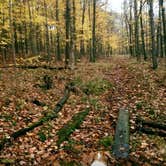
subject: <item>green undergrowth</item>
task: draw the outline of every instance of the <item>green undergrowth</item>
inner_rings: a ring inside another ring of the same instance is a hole
[[[75,131],[75,129],[79,128],[85,118],[89,112],[90,110],[90,108],[86,108],[85,111],[80,112],[76,114],[72,117],[71,121],[70,121],[63,127],[58,131],[57,136],[58,134],[58,139],[57,143],[58,147],[63,141],[68,140],[70,135]]]
[[[78,158],[81,152],[81,149],[77,147],[80,147],[84,144],[82,142],[76,141],[72,139],[69,139],[65,144],[63,147],[64,150],[69,154],[70,154],[74,157]]]
[[[103,146],[107,149],[111,147],[113,144],[113,136],[108,136],[101,138],[99,141],[99,145]]]
[[[43,126],[42,126],[37,135],[38,135],[38,137],[41,142],[45,142],[47,139],[52,137],[51,130],[52,132],[52,124],[48,122]]]
[[[99,95],[103,93],[107,90],[111,88],[112,88],[113,85],[107,80],[106,80],[102,78],[93,78],[90,80],[86,80],[86,82],[84,81],[83,80],[81,77],[76,77],[73,82],[74,82],[76,86],[80,88],[86,95]]]

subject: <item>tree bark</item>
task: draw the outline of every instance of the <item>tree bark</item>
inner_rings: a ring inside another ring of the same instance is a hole
[[[140,60],[140,56],[139,43],[139,26],[138,11],[138,7],[137,0],[134,0],[134,10],[135,24],[135,51],[137,59],[138,60]]]
[[[12,47],[12,51],[13,61],[14,65],[16,65],[16,60],[15,45],[14,35],[13,22],[13,17],[12,8],[13,4],[12,0],[9,0],[9,22],[11,34]]]
[[[66,28],[66,40],[65,55],[65,67],[68,67],[69,63],[70,55],[70,19],[71,21],[70,10],[71,10],[70,7],[70,0],[66,0],[66,12],[65,16]]]
[[[140,2],[140,21],[141,33],[142,47],[144,58],[145,62],[147,60],[147,56],[145,46],[145,44],[144,33],[145,35],[144,30],[143,23],[142,12],[143,4],[142,0]]]
[[[134,53],[133,52],[133,32],[132,19],[132,1],[130,0],[130,5],[129,3],[130,7],[130,13],[129,26],[129,46],[130,54],[132,57]]]
[[[61,55],[60,44],[60,34],[59,19],[59,0],[56,0],[56,19],[57,25],[56,29],[57,27],[56,41],[56,56],[58,61],[62,60],[61,59]]]
[[[81,36],[82,34],[81,38],[80,47],[80,52],[81,56],[85,54],[85,50],[84,41],[84,26],[85,16],[86,4],[86,0],[83,0],[82,4],[83,2],[82,7],[82,23],[81,21],[82,25],[81,29],[82,28],[81,30]]]
[[[95,62],[96,60],[96,0],[93,0],[93,22],[92,26],[93,24],[92,31],[92,55],[90,60],[91,62]]]
[[[163,4],[164,3],[163,0],[159,0],[160,10],[161,8],[162,14],[162,20],[163,28],[164,42],[164,46],[165,58],[166,56],[166,25],[165,12],[165,8]]]
[[[45,1],[45,0],[44,1],[44,9],[45,13],[44,11],[45,19],[45,31],[46,45],[47,58],[47,62],[50,62],[51,58],[50,53],[50,49],[49,36],[49,32],[48,25],[49,27],[48,22],[48,18],[47,5]]]
[[[155,31],[154,24],[154,20],[153,16],[154,18],[153,5],[153,0],[148,0],[149,8],[149,22],[150,26],[151,40],[151,47],[152,59],[153,69],[157,69],[158,65],[156,53],[155,38]]]

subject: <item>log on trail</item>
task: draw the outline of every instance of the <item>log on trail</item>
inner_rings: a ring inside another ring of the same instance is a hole
[[[116,158],[127,158],[129,154],[129,111],[127,110],[121,109],[119,112],[118,121],[117,121],[115,137],[113,147],[113,154],[114,154]]]
[[[152,121],[146,120],[143,119],[138,117],[136,121],[138,125],[139,124],[142,126],[148,126],[153,128],[157,128],[162,130],[166,130],[166,124],[164,124]]]
[[[38,66],[34,65],[24,65],[26,66],[22,65],[15,65],[17,66],[13,65],[9,65],[11,66],[6,66],[0,67],[1,69],[6,68],[12,68],[16,67],[14,68],[28,69],[36,69],[41,68],[51,70],[62,70],[67,69],[69,68],[63,67],[53,67],[45,65]]]
[[[70,91],[72,91],[73,87],[72,87],[73,85],[72,84],[68,84],[65,89],[64,91],[64,95],[56,105],[54,110],[50,113],[49,113],[45,116],[40,119],[36,122],[35,122],[27,127],[19,130],[15,132],[9,136],[5,138],[0,141],[0,152],[3,149],[6,144],[10,144],[12,141],[13,140],[14,140],[19,137],[26,134],[27,132],[31,131],[35,128],[42,125],[43,124],[48,121],[52,120],[56,118],[58,113],[60,112],[64,105],[67,101],[70,95]]]

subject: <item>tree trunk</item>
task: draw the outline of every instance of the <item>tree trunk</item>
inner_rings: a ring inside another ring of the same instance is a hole
[[[76,37],[77,39],[76,34],[76,7],[75,0],[72,0],[73,10],[73,12],[72,17],[73,15],[72,20],[72,38],[71,36],[72,40],[72,43],[73,47],[72,45],[73,53],[73,64],[74,62],[73,66],[76,62],[77,57],[76,52],[77,51],[76,44]]]
[[[132,1],[130,0],[130,14],[129,27],[129,45],[130,55],[133,56],[133,34],[132,21]]]
[[[56,17],[57,27],[56,42],[56,56],[58,61],[61,61],[61,57],[60,44],[60,33],[59,28],[60,30],[59,23],[59,0],[56,0]]]
[[[154,18],[153,5],[153,0],[148,0],[149,6],[149,22],[150,26],[151,38],[151,45],[152,59],[153,69],[156,69],[158,66],[157,58],[156,53],[155,38],[155,31],[154,24],[154,20],[153,16]]]
[[[50,50],[49,36],[49,32],[48,25],[49,27],[48,22],[48,16],[47,9],[47,5],[45,1],[45,0],[44,1],[44,5],[45,13],[44,11],[45,17],[45,30],[46,44],[47,59],[47,62],[50,62],[51,61]]]
[[[142,49],[144,57],[145,62],[147,60],[147,56],[145,46],[144,33],[143,21],[142,16],[142,10],[143,4],[142,0],[140,2],[140,21],[141,33],[142,47]]]
[[[93,21],[92,36],[92,55],[90,60],[91,62],[95,62],[96,60],[96,0],[93,0]]]
[[[16,61],[15,48],[14,32],[13,25],[13,19],[12,8],[13,4],[12,0],[9,0],[9,22],[11,35],[12,47],[12,56],[14,65],[16,65]]]
[[[85,50],[84,41],[84,26],[85,14],[86,4],[86,0],[83,0],[82,4],[83,2],[82,7],[82,23],[81,21],[82,25],[81,29],[82,27],[81,32],[81,36],[80,49],[80,54],[81,56],[85,54]]]
[[[66,0],[66,13],[65,17],[66,25],[66,41],[65,56],[65,67],[68,67],[69,63],[70,55],[70,18],[71,20],[70,16],[71,18],[70,13],[70,0]]]
[[[139,25],[138,22],[139,24],[138,13],[138,9],[137,5],[138,7],[137,0],[134,0],[134,10],[135,24],[135,51],[137,59],[138,60],[140,60],[140,56],[139,43]]]
[[[160,10],[161,8],[162,14],[162,20],[163,28],[164,42],[164,46],[165,58],[166,56],[166,25],[165,12],[165,8],[163,4],[163,0],[159,0]]]

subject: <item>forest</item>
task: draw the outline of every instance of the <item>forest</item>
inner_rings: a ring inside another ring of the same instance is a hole
[[[10,165],[15,166],[47,165],[60,166],[129,166],[136,165],[141,166],[166,165],[166,10],[166,0],[160,0],[35,0],[0,0],[0,7],[0,166]]]

